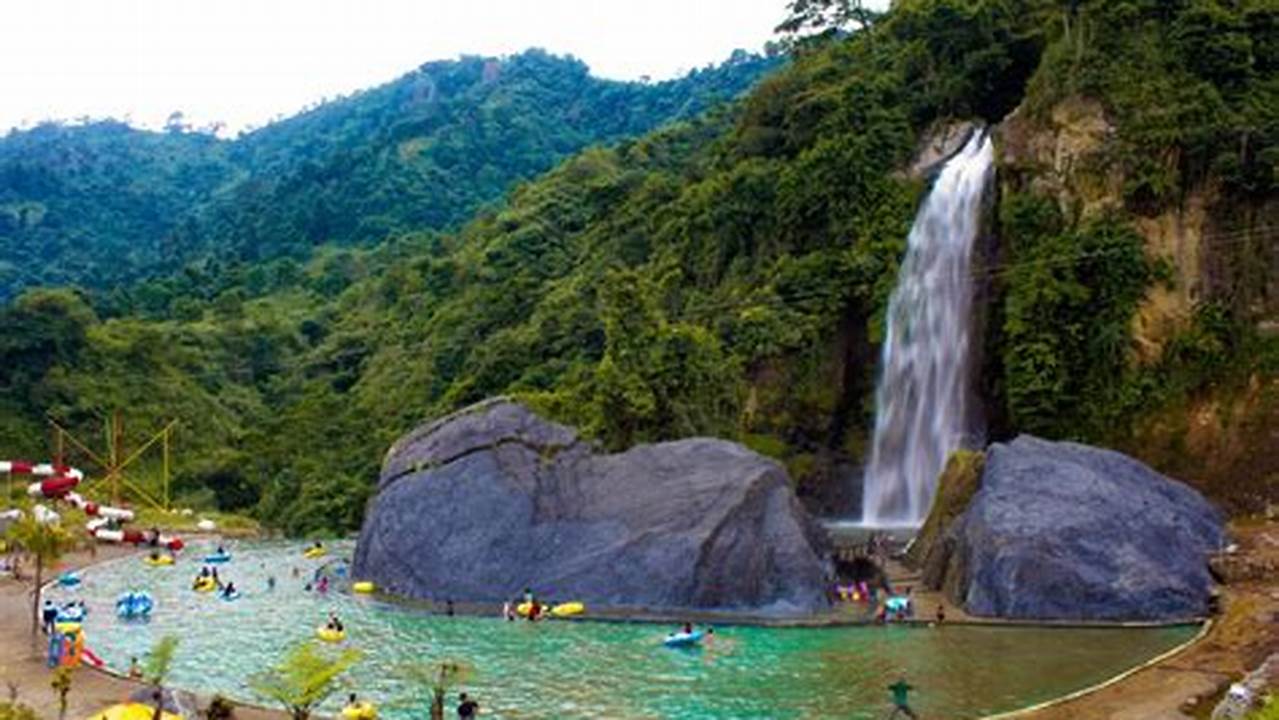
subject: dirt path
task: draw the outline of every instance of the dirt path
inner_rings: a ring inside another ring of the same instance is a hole
[[[46,636],[40,635],[33,644],[30,631],[31,595],[35,585],[29,576],[21,582],[10,579],[0,580],[0,681],[15,686],[19,702],[32,707],[41,718],[58,718],[57,700],[49,685],[51,673],[45,664]],[[111,705],[127,701],[129,694],[141,688],[139,683],[85,667],[75,670],[72,688],[68,697],[67,717],[73,719],[85,718]],[[83,551],[67,555],[58,570],[75,570],[92,563],[123,556],[135,552],[132,548],[107,545],[98,547],[94,555]],[[250,707],[236,706],[236,717],[241,720],[283,720],[284,714]],[[30,573],[29,563],[23,563],[24,576]],[[55,571],[47,573],[51,579]]]

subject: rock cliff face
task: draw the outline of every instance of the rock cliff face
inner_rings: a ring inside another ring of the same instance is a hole
[[[933,575],[931,585],[943,588],[972,615],[1009,618],[1072,620],[1168,620],[1203,615],[1213,586],[1208,566],[1209,554],[1220,547],[1223,537],[1222,515],[1195,491],[1120,453],[1071,443],[1050,442],[1023,435],[1012,442],[993,445],[988,449],[980,487],[966,511],[951,525],[930,563],[943,562],[944,570]]]
[[[542,420],[521,405],[500,399],[483,403],[419,428],[395,444],[386,457],[377,495],[371,500],[356,550],[354,575],[408,597],[501,602],[530,587],[542,597],[621,607],[734,609],[783,614],[809,612],[826,605],[822,535],[796,499],[781,466],[735,443],[701,438],[637,447],[619,454],[599,454],[567,427]]]

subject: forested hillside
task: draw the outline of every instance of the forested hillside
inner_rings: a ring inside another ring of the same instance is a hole
[[[0,301],[8,299],[24,286],[79,284],[101,287],[138,280],[161,259],[178,254],[169,241],[174,224],[242,173],[227,155],[227,144],[202,133],[144,133],[114,120],[74,126],[47,123],[27,132],[13,131],[0,140]]]
[[[217,276],[240,265],[284,259],[305,260],[317,244],[366,245],[408,230],[445,229],[468,218],[482,204],[496,201],[517,181],[543,172],[568,155],[591,144],[640,133],[736,97],[779,60],[739,52],[723,64],[662,83],[614,82],[592,77],[581,61],[533,50],[504,59],[476,57],[429,63],[392,82],[321,106],[226,142],[186,128],[176,119],[166,133],[143,132],[112,121],[70,126],[47,124],[0,140],[0,300],[30,285],[76,284],[97,292],[152,278],[158,284],[112,298],[120,311],[139,310],[154,318],[170,314],[170,304],[193,289],[170,282],[176,271],[198,261],[198,274]],[[290,268],[275,264],[270,274],[286,273],[281,283],[288,284]]]
[[[147,311],[100,321],[87,301],[68,290],[27,295],[0,316],[5,355],[22,360],[0,370],[7,409],[0,441],[38,453],[43,411],[85,428],[110,407],[126,407],[143,422],[176,416],[183,422],[184,492],[228,508],[249,508],[293,533],[353,527],[389,441],[423,420],[493,394],[514,393],[551,415],[580,425],[609,447],[698,433],[737,438],[785,462],[814,507],[835,508],[863,458],[883,311],[925,181],[904,172],[923,136],[955,119],[994,124],[1001,150],[986,266],[973,274],[988,329],[982,387],[993,437],[1025,431],[1127,447],[1164,465],[1177,464],[1178,419],[1197,403],[1250,387],[1250,423],[1279,407],[1279,344],[1268,329],[1279,314],[1274,226],[1279,222],[1279,75],[1274,72],[1279,23],[1277,0],[901,0],[867,29],[812,40],[738,104],[574,156],[453,233],[407,232],[371,249],[326,249],[303,264],[258,264],[227,274],[239,284],[202,295],[195,269],[174,289],[167,317],[149,320]],[[322,238],[284,228],[223,226],[231,249]],[[1062,108],[1092,107],[1096,142],[1076,165],[1056,165],[1083,131]],[[351,204],[331,223],[358,241],[380,209]],[[263,196],[309,198],[342,187],[318,171],[293,188],[272,188]],[[1165,224],[1204,239],[1191,253],[1154,244]],[[343,183],[380,175],[385,156],[343,163]],[[1196,470],[1223,498],[1232,495],[1224,466]],[[1246,459],[1264,456],[1264,433],[1235,435]],[[1165,293],[1187,298],[1176,314],[1157,315]],[[307,226],[304,207],[296,215],[246,214],[245,219],[280,217]],[[388,230],[425,218],[410,214],[376,227]],[[1186,220],[1191,201],[1209,223]],[[1192,261],[1205,272],[1189,280],[1183,270]],[[1260,493],[1274,480],[1258,465]],[[1146,321],[1163,317],[1157,337]]]

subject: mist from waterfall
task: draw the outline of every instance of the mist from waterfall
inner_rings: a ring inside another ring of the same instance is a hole
[[[876,391],[876,416],[870,460],[864,475],[863,524],[878,526],[921,525],[929,510],[939,474],[952,450],[977,443],[976,406],[972,397],[973,315],[972,250],[981,225],[982,197],[993,167],[993,146],[986,132],[976,131],[962,149],[946,163],[919,211],[909,236],[907,251],[887,310],[887,332],[881,356],[881,374]]]

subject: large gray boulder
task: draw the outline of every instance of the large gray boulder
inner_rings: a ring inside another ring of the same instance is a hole
[[[822,534],[795,498],[781,466],[735,443],[703,438],[640,446],[619,454],[601,454],[566,427],[543,420],[519,404],[500,398],[477,405],[417,429],[396,443],[387,454],[377,493],[368,509],[355,554],[354,577],[372,580],[387,590],[410,597],[480,602],[513,598],[526,587],[557,600],[582,600],[590,605],[657,609],[690,608],[749,610],[777,614],[806,613],[825,606]]]
[[[947,533],[947,576],[943,583],[954,599],[973,615],[1028,619],[1158,621],[1204,615],[1213,586],[1208,565],[1209,555],[1221,545],[1224,536],[1222,515],[1197,492],[1118,452],[1021,435],[1011,442],[989,447],[978,493]]]

